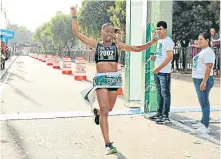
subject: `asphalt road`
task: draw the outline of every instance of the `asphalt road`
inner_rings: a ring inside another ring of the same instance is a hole
[[[11,67],[8,73],[4,78],[1,85],[1,159],[90,159],[107,158],[114,159],[118,158],[123,159],[163,159],[167,158],[172,159],[183,159],[187,158],[196,159],[216,159],[220,158],[220,145],[201,138],[188,132],[182,131],[172,124],[171,126],[157,125],[154,122],[146,119],[141,115],[125,115],[109,116],[111,141],[113,141],[119,150],[119,154],[108,156],[104,156],[104,145],[99,126],[94,124],[90,115],[90,107],[84,103],[79,92],[92,85],[88,82],[75,81],[73,75],[62,75],[61,70],[54,70],[51,66],[47,66],[46,64],[26,56],[27,57],[19,57]],[[122,99],[118,98],[116,109],[125,109]],[[78,111],[83,111],[86,117],[75,115]],[[7,115],[12,119],[6,120]]]

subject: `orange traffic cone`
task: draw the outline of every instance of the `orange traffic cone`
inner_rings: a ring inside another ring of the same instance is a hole
[[[75,75],[74,79],[77,80],[81,81],[82,80],[87,80],[86,73],[86,62],[84,58],[82,57],[77,57],[75,60],[76,65],[75,70]]]
[[[60,69],[60,57],[57,55],[56,54],[53,58],[53,68],[56,69]]]
[[[72,74],[71,60],[72,59],[68,56],[64,56],[63,59],[63,65],[62,74]]]
[[[50,54],[48,54],[46,58],[46,62],[48,66],[52,66],[53,64],[53,56]]]
[[[42,57],[41,62],[46,62],[46,54],[43,54]]]
[[[41,61],[42,57],[42,54],[39,54],[38,56],[38,60]]]

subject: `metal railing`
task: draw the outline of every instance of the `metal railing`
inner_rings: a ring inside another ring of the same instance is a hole
[[[193,60],[193,57],[198,54],[198,53],[202,50],[193,46],[192,47],[182,48],[184,47],[178,48],[177,46],[174,50],[174,58],[172,62],[172,68],[174,72],[175,70],[175,65],[176,67],[176,71],[184,73],[191,73]],[[214,50],[216,59],[214,67],[214,69],[219,69],[220,57],[220,48],[216,47],[211,48]]]
[[[178,72],[183,73],[187,73],[185,74],[191,73],[192,69],[193,57],[198,54],[201,50],[201,49],[200,49],[193,46],[189,47],[175,47],[174,50],[174,57],[172,62],[172,70]],[[90,50],[77,50],[73,51],[65,52],[60,50],[59,55],[62,57],[67,55],[71,57],[72,60],[75,60],[76,57],[83,57],[89,62],[94,62],[94,51]],[[220,48],[218,47],[213,47],[212,49],[214,50],[215,54],[216,60],[215,64],[214,69],[219,69],[220,59]],[[125,53],[126,52],[122,51],[119,58],[119,62],[123,65],[125,64]]]

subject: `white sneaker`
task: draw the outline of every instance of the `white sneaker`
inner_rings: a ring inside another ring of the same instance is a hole
[[[193,124],[192,127],[193,129],[197,129],[203,126],[204,125],[200,122],[196,124]]]
[[[206,125],[202,125],[201,127],[194,131],[197,133],[203,134],[207,134],[211,132],[210,131],[209,129],[204,126]]]

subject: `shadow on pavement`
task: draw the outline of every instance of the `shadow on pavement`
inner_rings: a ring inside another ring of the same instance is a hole
[[[23,66],[22,66],[18,66],[16,67],[23,68]]]
[[[14,63],[18,64],[23,64],[25,62],[21,61],[18,61]]]
[[[189,127],[193,127],[192,126],[193,123],[189,122],[182,122],[182,120],[187,121],[187,120],[191,120],[193,119],[184,116],[173,113],[171,113],[171,118],[174,119],[179,122]],[[211,128],[211,133],[208,134],[213,137],[215,139],[220,140],[220,127],[216,126],[212,124],[212,120],[210,120],[210,123],[209,128]]]
[[[14,90],[17,94],[21,96],[30,101],[37,106],[42,106],[42,104],[38,102],[24,93],[22,91],[10,84],[9,84]]]
[[[175,125],[172,123],[168,123],[164,124],[164,125],[173,129],[175,129],[185,133],[189,133],[188,134],[201,139],[206,140],[202,135],[196,133],[192,133],[188,130],[179,126]],[[170,118],[190,128],[191,128],[192,124],[191,123],[187,124],[185,122],[185,124],[180,121],[183,120],[189,120],[191,119],[186,117],[173,113],[171,113]],[[215,139],[220,141],[220,128],[216,126],[214,126],[210,124],[211,131],[212,132],[208,134]],[[154,122],[156,121],[153,121],[155,120],[149,119],[149,117],[145,117],[145,118]],[[216,144],[218,143],[213,142]],[[212,142],[211,140],[210,142]]]
[[[10,137],[10,141],[11,139],[13,143],[13,147],[14,145],[16,150],[17,148],[17,152],[19,152],[20,156],[25,159],[29,159],[29,158],[26,152],[27,152],[25,148],[24,141],[22,139],[20,134],[12,124],[9,123],[11,122],[5,121],[5,123],[7,130],[6,129],[9,139]]]
[[[23,77],[17,74],[13,73],[11,73],[9,78],[10,78],[11,81],[13,78],[13,76],[18,78],[26,82],[31,83],[31,82],[27,80]]]
[[[118,151],[115,155],[117,156],[117,159],[127,159],[122,153]]]
[[[13,126],[12,122],[8,121],[2,121],[1,126],[1,128],[5,127],[5,131],[6,139],[1,139],[1,143],[2,145],[0,146],[5,146],[2,144],[9,144],[11,143],[20,155],[21,157],[25,159],[29,159],[29,157],[26,152],[27,152],[25,148],[26,147],[23,140],[22,139],[19,131]],[[2,110],[1,113],[4,114],[6,113]],[[2,133],[3,133],[4,128],[3,130],[2,128],[1,134]],[[2,134],[1,135],[2,138]],[[2,155],[1,157],[3,157]]]
[[[29,72],[26,72],[20,69],[16,69],[19,71],[23,73],[27,73],[26,74]]]
[[[13,81],[15,79],[11,77],[10,76],[7,80],[6,84],[10,84],[10,81]]]

